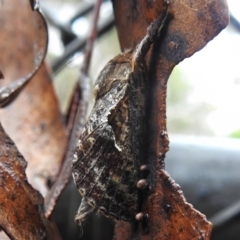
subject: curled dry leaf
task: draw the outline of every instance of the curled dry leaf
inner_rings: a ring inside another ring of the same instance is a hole
[[[1,54],[0,65],[5,77],[6,81],[3,81],[0,91],[0,107],[4,107],[15,99],[15,98],[36,72],[39,68],[44,60],[47,48],[47,29],[45,21],[41,14],[38,12],[32,12],[29,1],[25,0],[18,1],[17,8],[15,1],[10,0],[1,2],[0,14],[1,28],[1,41],[0,50]],[[6,85],[7,79],[12,79],[12,81]],[[25,61],[28,61],[28,66],[23,66]]]
[[[164,34],[159,39],[159,44],[155,44],[154,49],[148,57],[148,64],[150,79],[150,89],[151,95],[149,110],[149,138],[148,161],[150,166],[151,172],[148,180],[153,192],[143,204],[142,211],[149,215],[148,226],[141,231],[135,232],[133,226],[127,223],[118,223],[115,230],[115,240],[138,239],[175,239],[209,239],[211,230],[211,225],[204,216],[187,204],[178,186],[171,179],[163,169],[165,153],[168,151],[168,138],[166,130],[166,100],[167,80],[174,66],[184,59],[190,56],[202,48],[222,30],[228,25],[228,8],[225,0],[212,0],[208,1],[196,0],[183,0],[179,1],[175,0],[170,0],[170,10],[172,13],[172,18]],[[163,6],[163,0],[151,1],[141,1],[113,0],[116,24],[122,49],[130,48],[134,49],[136,45],[144,35],[148,26],[159,14]]]
[[[62,122],[50,76],[44,64],[42,66],[29,84],[15,101],[7,108],[0,110],[0,118],[4,127],[16,144],[24,156],[28,163],[27,174],[29,182],[45,196],[49,188],[49,183],[53,182],[60,168],[65,147],[66,141],[66,136],[64,126]]]
[[[62,122],[58,104],[49,72],[45,64],[43,64],[33,78],[15,100],[14,102],[4,109],[0,109],[0,117],[3,127],[16,144],[28,163],[27,174],[29,182],[45,196],[49,188],[49,186],[55,179],[60,167],[66,143],[65,129]],[[36,65],[36,59],[41,59],[46,47],[46,40],[47,34],[45,26],[39,13],[32,11],[28,0],[18,0],[17,6],[14,0],[3,1],[5,5],[0,9],[1,29],[0,47],[1,55],[0,62],[1,70],[3,71],[5,79],[0,81],[0,86],[5,86],[21,76],[24,76],[33,70]]]
[[[19,152],[10,138],[6,135],[0,123],[0,206],[1,204],[0,213],[0,226],[7,234],[12,239],[24,240],[29,239],[33,240],[48,239],[53,239],[49,236],[51,235],[48,225],[48,222],[45,218],[43,212],[43,197],[28,183],[25,172],[27,164],[23,157]]]

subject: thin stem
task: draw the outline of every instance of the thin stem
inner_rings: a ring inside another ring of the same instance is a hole
[[[85,50],[84,58],[84,62],[81,69],[81,74],[82,74],[80,78],[81,80],[81,77],[85,77],[83,75],[87,76],[88,75],[89,67],[91,59],[93,46],[95,40],[97,35],[97,24],[99,16],[100,8],[102,1],[103,0],[97,0],[96,4],[94,8],[94,15],[92,24],[91,29],[90,35],[89,35]]]
[[[86,113],[87,113],[89,94],[89,82],[88,75],[90,62],[91,60],[93,44],[97,34],[97,22],[99,15],[100,7],[103,0],[98,0],[94,8],[94,15],[92,27],[87,43],[86,47],[84,60],[83,65],[80,71],[80,75],[78,83],[79,83],[79,87],[76,86],[73,97],[78,91],[80,86],[81,97],[78,101],[78,106],[76,111],[75,111],[76,107],[72,105],[70,115],[68,127],[73,129],[67,129],[71,132],[69,141],[61,170],[53,186],[47,195],[45,199],[45,213],[46,217],[50,216],[60,195],[67,184],[69,180],[71,173],[71,163],[74,150],[76,146],[77,140],[79,137],[85,122]],[[76,116],[73,124],[71,123],[73,116],[72,115],[76,112]],[[76,105],[76,99],[75,102]]]

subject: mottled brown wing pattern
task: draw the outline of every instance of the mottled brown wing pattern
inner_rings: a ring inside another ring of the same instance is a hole
[[[129,121],[131,117],[129,110],[129,95],[131,90],[129,86],[129,82],[131,71],[131,62],[129,58],[124,58],[121,63],[112,61],[106,66],[107,70],[103,69],[103,75],[108,75],[108,82],[97,81],[96,85],[98,89],[95,93],[97,97],[94,107],[79,141],[77,146],[73,164],[73,176],[79,191],[89,205],[105,215],[124,220],[129,221],[133,219],[137,211],[138,203],[137,199],[138,191],[136,187],[136,183],[138,176],[134,151],[132,145],[131,129]],[[119,69],[122,69],[124,74],[119,74]],[[109,89],[104,92],[104,87]],[[113,73],[109,75],[109,70]]]
[[[78,189],[83,198],[75,219],[81,225],[86,219],[87,215],[94,210],[100,212],[109,217],[126,221],[132,221],[140,209],[139,207],[140,201],[137,187],[137,183],[140,177],[139,170],[140,165],[145,163],[147,145],[146,138],[146,106],[148,91],[148,73],[145,62],[145,57],[151,45],[156,39],[160,31],[163,27],[168,15],[166,7],[161,16],[154,22],[150,26],[146,35],[135,50],[131,53],[130,51],[120,54],[110,61],[101,72],[95,84],[95,104],[76,147],[72,165],[73,178]]]

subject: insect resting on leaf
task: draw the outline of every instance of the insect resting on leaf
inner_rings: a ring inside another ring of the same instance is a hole
[[[148,71],[146,65],[145,58],[151,46],[157,39],[166,22],[168,15],[168,7],[169,1],[165,1],[165,6],[160,16],[148,27],[146,35],[139,44],[134,51],[127,51],[118,55],[109,62],[100,73],[96,81],[94,90],[95,98],[95,104],[84,128],[77,145],[74,155],[72,165],[72,172],[74,181],[82,197],[82,201],[75,218],[76,222],[81,226],[91,212],[96,211],[117,220],[130,221],[141,218],[139,213],[141,209],[139,198],[139,193],[147,184],[145,179],[140,179],[140,169],[146,158],[146,106],[148,91]]]

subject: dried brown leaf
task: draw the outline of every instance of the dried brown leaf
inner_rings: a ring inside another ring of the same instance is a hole
[[[29,239],[35,240],[46,239],[51,239],[47,221],[44,216],[43,211],[43,197],[28,183],[25,172],[27,164],[23,157],[19,152],[12,141],[5,133],[1,125],[0,126],[0,206],[1,204],[0,213],[0,226],[7,234],[12,239],[24,240]]]
[[[0,65],[6,80],[3,81],[3,85],[0,89],[0,107],[4,107],[15,99],[15,98],[36,72],[39,68],[44,60],[47,48],[47,29],[45,21],[41,14],[38,12],[33,12],[29,3],[29,1],[25,0],[18,1],[17,6],[15,1],[8,0],[1,3],[0,13],[1,29],[1,39],[0,50],[1,54]],[[7,79],[12,79],[12,81],[6,85]]]
[[[141,210],[149,216],[142,229],[140,227],[137,231],[134,227],[127,223],[118,223],[115,230],[115,240],[138,239],[159,239],[163,240],[178,239],[209,239],[211,231],[211,225],[204,216],[194,209],[191,205],[187,204],[178,185],[176,185],[162,168],[164,167],[164,160],[165,154],[168,150],[168,138],[166,130],[166,98],[167,80],[174,66],[185,58],[190,56],[202,48],[222,30],[228,23],[228,8],[225,0],[213,0],[207,1],[197,0],[193,1],[189,0],[170,0],[170,10],[172,14],[172,19],[170,20],[165,32],[159,39],[159,44],[155,44],[154,49],[149,56],[148,62],[151,85],[150,113],[149,120],[150,124],[149,129],[149,153],[148,160],[150,165],[151,171],[149,178],[149,182],[153,192],[144,203]],[[145,34],[148,26],[159,14],[163,6],[164,1],[160,0],[154,1],[139,1],[113,0],[115,15],[115,19],[122,49],[135,47]]]
[[[6,131],[14,141],[24,156],[28,163],[27,174],[30,183],[45,196],[49,188],[49,183],[53,182],[60,168],[65,148],[66,140],[65,130],[61,118],[51,79],[45,65],[43,65],[26,88],[23,91],[17,99],[7,108],[0,110],[0,118]]]
[[[66,143],[65,129],[61,119],[61,117],[51,78],[46,65],[44,64],[18,97],[6,108],[0,110],[0,118],[5,130],[9,134],[16,144],[28,163],[27,174],[29,182],[45,196],[49,188],[49,186],[55,179],[60,168]],[[36,61],[42,54],[43,46],[46,46],[46,30],[43,25],[42,18],[38,13],[32,11],[28,0],[18,0],[17,6],[15,0],[4,1],[3,8],[0,9],[0,16],[2,31],[1,30],[0,47],[1,54],[0,62],[1,70],[3,71],[5,79],[0,82],[1,87],[11,83],[16,79],[29,73],[34,69]]]
[[[144,240],[155,239],[189,240],[210,239],[210,236],[212,227],[204,215],[194,209],[192,205],[187,203],[180,188],[163,169],[156,175],[156,191],[148,197],[147,204],[144,203],[143,212],[149,214],[149,218],[143,223],[138,231],[134,232],[130,224],[126,223],[118,223],[115,230],[116,238],[114,239],[123,239],[125,240],[140,239]]]

